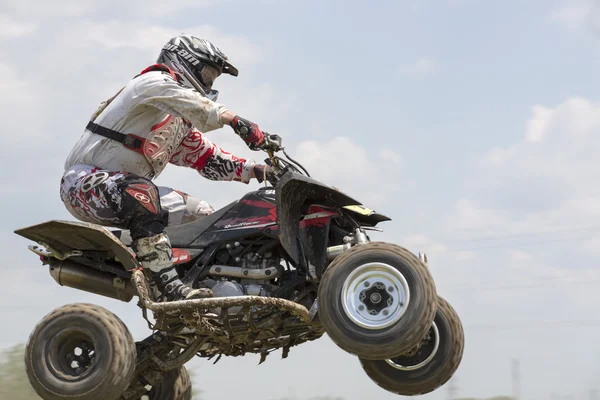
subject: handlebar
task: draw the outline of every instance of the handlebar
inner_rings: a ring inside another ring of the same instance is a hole
[[[284,147],[282,138],[276,134],[271,134],[267,132],[264,132],[264,141],[259,147],[268,154],[269,158],[265,160],[266,164],[274,168],[275,172],[273,179],[269,179],[270,183],[275,186],[280,177],[290,170],[302,174],[304,174],[310,177],[310,175],[306,169],[299,163],[291,158],[286,152]],[[275,154],[282,151],[286,159],[285,159]]]
[[[282,144],[282,139],[279,135],[275,134],[270,134],[266,132],[264,132],[264,141],[260,148],[262,148],[267,151],[270,150],[276,152],[277,152],[283,149]]]

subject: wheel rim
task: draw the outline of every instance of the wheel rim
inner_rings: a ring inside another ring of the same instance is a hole
[[[367,263],[356,268],[345,280],[342,290],[342,308],[349,319],[359,326],[371,330],[378,330],[391,326],[401,319],[408,306],[410,298],[410,292],[408,284],[405,278],[398,270],[387,264],[381,263]]]
[[[49,371],[57,378],[63,381],[77,381],[82,380],[93,372],[98,362],[98,356],[91,336],[87,331],[78,329],[61,330],[53,339],[49,341],[45,354]]]
[[[419,369],[430,363],[438,351],[440,342],[440,337],[438,328],[434,321],[425,339],[415,351],[411,351],[408,355],[385,360],[389,365],[398,370],[409,371]]]

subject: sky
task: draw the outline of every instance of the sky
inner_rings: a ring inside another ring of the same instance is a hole
[[[463,361],[451,383],[461,397],[511,394],[511,359],[520,360],[521,399],[534,400],[556,393],[583,399],[589,389],[597,389],[600,372],[600,317],[597,311],[600,297],[600,165],[600,78],[600,3],[596,0],[508,0],[500,2],[465,0],[344,1],[228,0],[60,1],[4,0],[0,5],[0,118],[2,122],[1,165],[0,251],[4,254],[0,296],[0,317],[10,328],[0,330],[0,349],[26,340],[36,323],[52,309],[71,302],[90,302],[107,307],[126,322],[137,340],[149,333],[135,303],[123,303],[57,285],[27,246],[32,243],[12,233],[15,229],[53,219],[73,219],[60,202],[58,189],[64,161],[97,105],[156,59],[160,49],[170,37],[184,32],[207,38],[223,50],[241,71],[238,77],[222,76],[214,85],[221,93],[219,101],[234,112],[259,124],[264,130],[282,135],[289,153],[318,178],[392,218],[371,239],[397,243],[415,252],[425,250],[439,293],[455,307],[464,325],[466,341]],[[217,364],[198,359],[189,363],[207,400],[242,397],[251,400],[330,395],[352,400],[397,398],[370,382],[356,359],[325,338],[293,349],[286,361],[274,354],[258,367],[259,357],[224,358]],[[156,182],[183,190],[220,208],[259,185],[208,181],[193,171],[171,165]],[[249,151],[229,127],[207,133],[210,139],[237,155],[263,161],[260,153]],[[436,400],[447,398],[449,384],[422,398]]]

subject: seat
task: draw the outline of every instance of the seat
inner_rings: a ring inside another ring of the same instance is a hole
[[[175,226],[167,227],[166,232],[169,237],[172,247],[177,248],[189,248],[191,244],[238,203],[238,201],[236,200],[211,214],[194,221],[184,224]],[[110,230],[116,236],[127,246],[131,246],[132,240],[129,230]]]

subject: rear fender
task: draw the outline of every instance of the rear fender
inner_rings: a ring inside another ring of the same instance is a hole
[[[359,205],[362,204],[334,188],[321,183],[309,177],[290,171],[285,174],[278,182],[276,186],[276,208],[280,242],[292,260],[297,264],[304,263],[305,258],[302,250],[302,241],[299,234],[299,225],[302,217],[310,205],[317,204],[339,208],[350,205]]]
[[[89,223],[67,221],[54,220],[43,223],[15,230],[15,233],[48,248],[56,258],[63,259],[68,257],[68,255],[78,251],[103,251],[107,252],[120,262],[126,270],[137,268],[139,266],[135,259],[134,253],[129,249],[113,234],[105,227]]]

